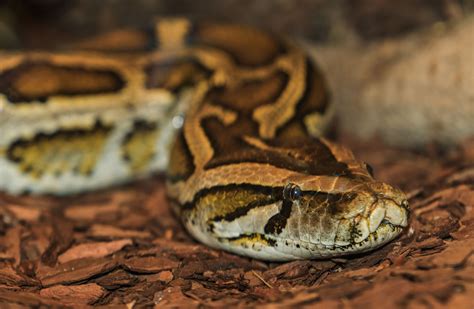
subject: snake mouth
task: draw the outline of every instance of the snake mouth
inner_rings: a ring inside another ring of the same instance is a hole
[[[327,258],[344,255],[354,255],[374,250],[386,244],[399,236],[406,226],[396,225],[387,220],[383,219],[375,231],[371,232],[362,239],[355,241],[354,239],[348,243],[343,244],[335,242],[331,245],[326,244],[304,243],[299,242],[297,246],[310,251],[317,251],[319,256],[323,258]]]
[[[383,245],[396,238],[403,230],[405,226],[400,225],[396,225],[387,220],[383,219],[375,231],[369,233],[364,239],[352,242],[348,245],[344,246],[340,246],[336,245],[335,248],[343,251],[346,250],[347,254],[351,254],[369,251],[371,251]]]
[[[384,219],[375,231],[368,234],[366,238],[358,242],[351,242],[345,245],[339,245],[335,243],[331,245],[317,242],[275,236],[255,233],[251,234],[247,234],[232,238],[219,238],[220,243],[217,247],[230,249],[237,253],[253,257],[257,257],[270,261],[285,261],[297,259],[323,259],[341,256],[349,256],[371,251],[384,245],[394,239],[403,231],[404,227],[399,225],[395,225]]]
[[[399,236],[407,225],[408,209],[405,202],[403,206],[396,205],[397,211],[386,205],[374,208],[368,216],[360,216],[341,222],[338,227],[333,241],[322,241],[316,242],[291,239],[291,240],[279,241],[286,247],[291,248],[305,258],[330,258],[335,256],[352,255],[372,251],[386,244]]]

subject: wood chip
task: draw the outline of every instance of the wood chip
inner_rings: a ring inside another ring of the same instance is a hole
[[[93,303],[105,295],[106,291],[101,287],[94,283],[87,283],[89,284],[65,286],[63,285],[58,285],[43,289],[40,291],[40,295],[43,297],[62,301],[60,302],[66,305],[85,305]]]
[[[88,233],[89,236],[99,238],[149,238],[153,235],[146,231],[127,230],[107,225],[102,225],[94,224],[90,229]]]
[[[8,206],[8,210],[11,211],[18,220],[22,220],[28,222],[37,222],[42,212],[38,209],[26,207],[18,205],[13,204]]]
[[[154,257],[140,257],[138,258],[133,258],[125,260],[122,263],[124,267],[133,272],[142,273],[154,273],[159,272],[165,270],[172,269],[176,268],[179,264],[179,262],[171,260],[166,258]]]
[[[107,256],[120,250],[124,247],[133,243],[131,239],[125,239],[121,240],[107,242],[96,242],[81,244],[73,247],[68,250],[62,254],[58,258],[59,263],[65,263],[76,259],[87,258],[98,258]]]
[[[38,275],[43,286],[49,286],[57,284],[65,284],[72,283],[88,279],[95,276],[109,272],[119,265],[118,260],[114,259],[103,258],[95,259],[90,258],[84,259],[74,260],[64,264],[61,264],[53,268],[45,266],[38,270]]]

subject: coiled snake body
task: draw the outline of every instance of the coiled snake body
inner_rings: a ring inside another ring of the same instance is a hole
[[[376,248],[396,237],[407,223],[408,208],[405,195],[397,189],[373,179],[364,163],[357,161],[350,151],[321,137],[332,112],[328,93],[320,73],[304,52],[291,42],[254,29],[236,25],[195,24],[183,19],[164,19],[156,23],[153,31],[120,31],[79,43],[74,50],[4,52],[0,53],[0,189],[12,193],[38,193],[67,194],[100,188],[166,170],[169,200],[185,227],[195,238],[209,246],[260,259],[279,261],[306,258],[322,258],[362,252]]]

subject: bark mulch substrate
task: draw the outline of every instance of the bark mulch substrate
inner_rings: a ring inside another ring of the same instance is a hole
[[[412,213],[409,227],[399,239],[372,253],[354,257],[320,261],[298,261],[282,264],[261,262],[213,250],[195,242],[189,237],[171,214],[165,201],[162,179],[153,179],[107,191],[67,198],[17,197],[0,194],[0,307],[40,306],[120,305],[129,308],[136,306],[179,307],[209,307],[265,305],[269,308],[316,306],[327,308],[474,308],[474,143],[467,143],[458,150],[444,153],[433,147],[420,153],[395,150],[373,142],[365,145],[354,145],[358,156],[373,164],[378,178],[400,185],[409,195]]]

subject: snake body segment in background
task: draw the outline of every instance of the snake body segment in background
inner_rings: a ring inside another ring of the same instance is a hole
[[[164,19],[157,22],[152,31],[125,31],[106,34],[78,44],[74,50],[1,52],[0,60],[0,189],[9,193],[68,194],[101,188],[146,176],[158,171],[167,171],[167,187],[170,203],[188,231],[198,240],[213,247],[260,259],[278,261],[307,258],[323,258],[365,252],[376,248],[395,238],[407,224],[408,206],[404,192],[373,179],[364,163],[357,161],[349,150],[326,140],[322,135],[332,114],[329,95],[321,74],[304,52],[291,42],[248,27],[205,23],[194,24],[184,19]]]

